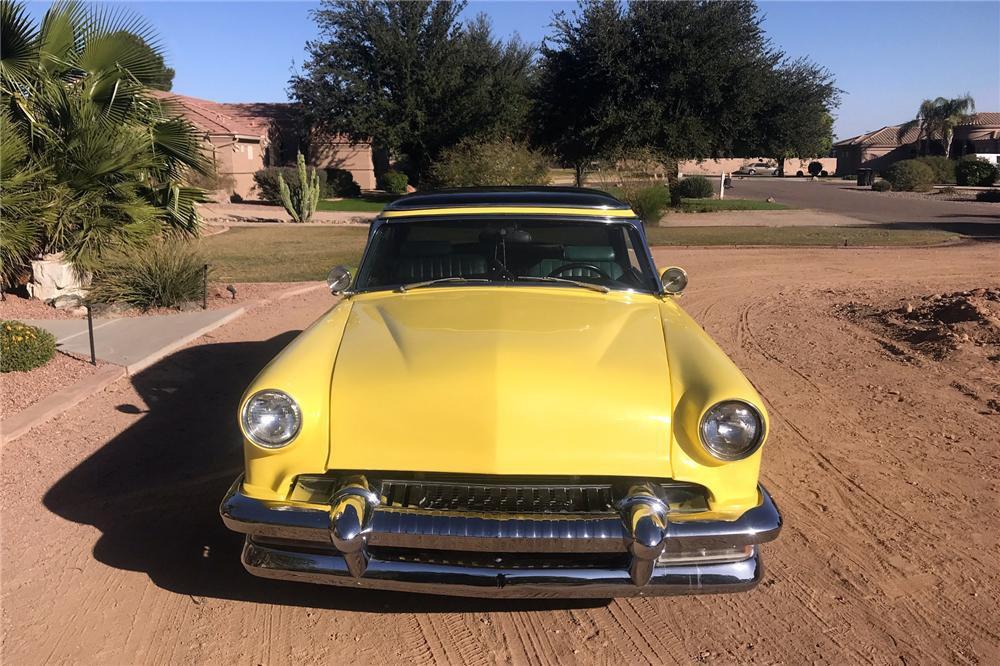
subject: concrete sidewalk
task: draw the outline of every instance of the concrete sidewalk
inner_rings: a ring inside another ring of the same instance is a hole
[[[245,311],[243,305],[213,310],[204,310],[174,314],[94,320],[94,339],[97,359],[123,367],[129,375],[133,375],[189,342],[239,316]],[[55,335],[58,349],[86,358],[90,357],[90,346],[86,319],[67,319],[63,320],[26,320],[25,323],[45,329]]]

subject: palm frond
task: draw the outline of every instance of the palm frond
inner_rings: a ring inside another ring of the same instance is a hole
[[[19,2],[9,2],[5,0],[0,3],[0,89],[6,94],[25,94],[31,87],[31,74],[37,62],[38,51],[37,44],[37,27],[28,15],[24,4]]]

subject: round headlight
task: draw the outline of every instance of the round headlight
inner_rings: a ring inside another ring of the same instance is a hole
[[[764,424],[763,419],[757,409],[751,405],[741,401],[731,400],[717,403],[706,412],[701,422],[700,433],[703,444],[714,457],[726,461],[739,460],[752,454],[762,443],[764,436]]]
[[[277,390],[264,390],[256,393],[247,401],[242,411],[241,424],[246,437],[259,446],[266,448],[280,448],[292,440],[297,434],[301,425],[301,415],[299,406],[288,394]]]

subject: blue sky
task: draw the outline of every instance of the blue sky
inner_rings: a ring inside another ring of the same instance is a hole
[[[760,2],[768,35],[777,46],[792,56],[807,56],[831,70],[845,95],[836,116],[835,133],[841,138],[912,118],[922,98],[972,93],[979,110],[1000,112],[1000,1],[985,2]],[[305,61],[305,42],[318,34],[308,12],[318,4],[306,2],[140,2],[120,3],[143,16],[154,25],[163,40],[169,64],[176,69],[175,92],[221,101],[285,101],[288,76]],[[465,14],[487,13],[499,35],[520,34],[524,40],[537,43],[545,36],[553,12],[573,9],[575,2],[509,1],[471,2]],[[41,17],[49,3],[36,1],[29,6],[33,14]]]

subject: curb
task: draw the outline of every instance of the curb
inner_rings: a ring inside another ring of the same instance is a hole
[[[110,365],[99,370],[94,374],[52,394],[31,406],[5,419],[0,424],[0,442],[6,444],[23,435],[33,428],[57,416],[126,376],[126,369],[120,366]]]
[[[226,324],[244,314],[247,310],[247,306],[243,306],[222,318],[173,341],[140,360],[125,367],[125,372],[129,377],[136,374],[192,341]]]

